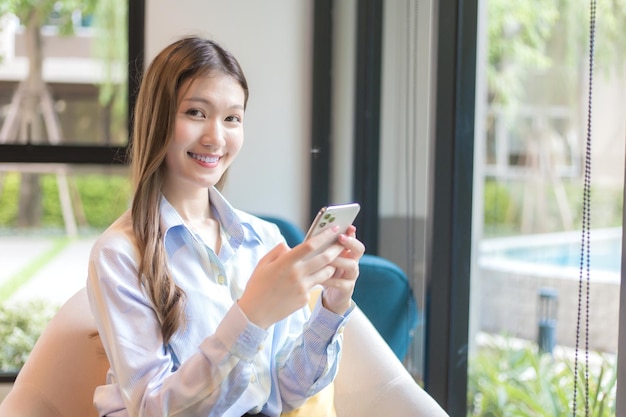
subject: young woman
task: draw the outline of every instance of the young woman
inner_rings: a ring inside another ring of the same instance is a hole
[[[358,261],[364,252],[364,245],[356,239],[354,226],[339,237],[334,245],[317,255],[308,257],[330,239],[337,230],[330,230],[290,249],[274,225],[232,207],[220,192],[227,170],[244,144],[243,120],[248,96],[247,82],[236,59],[213,41],[191,36],[169,45],[156,56],[144,75],[135,108],[131,163],[135,191],[131,209],[120,217],[95,243],[90,257],[87,287],[91,306],[111,366],[106,383],[95,391],[94,402],[101,416],[209,416],[238,417],[250,414],[277,416],[296,407],[330,383],[336,374],[341,350],[341,331],[353,308],[351,298],[358,273]],[[323,293],[312,312],[307,308],[310,289],[322,284]]]

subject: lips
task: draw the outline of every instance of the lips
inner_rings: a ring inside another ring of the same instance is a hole
[[[188,152],[188,155],[195,159],[204,163],[213,164],[218,162],[220,158],[219,156],[211,155],[205,155],[197,154],[192,152]]]

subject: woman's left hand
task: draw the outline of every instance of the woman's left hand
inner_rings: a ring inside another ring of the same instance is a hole
[[[359,261],[365,251],[365,246],[356,237],[356,228],[352,224],[345,233],[338,236],[338,244],[344,246],[344,251],[330,264],[336,268],[335,274],[329,279],[322,284],[324,288],[323,295],[323,304],[325,308],[337,314],[343,315],[350,307],[355,284],[359,274]]]

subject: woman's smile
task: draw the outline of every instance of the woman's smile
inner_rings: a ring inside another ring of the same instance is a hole
[[[204,165],[212,167],[216,165],[219,161],[221,157],[217,155],[209,155],[199,154],[191,152],[188,152],[188,155],[195,160],[200,162]]]

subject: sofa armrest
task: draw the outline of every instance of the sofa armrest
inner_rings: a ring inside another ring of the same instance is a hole
[[[414,380],[362,311],[356,308],[344,332],[344,343],[340,367],[335,383],[335,405],[338,416],[359,416],[363,417],[389,415],[396,417],[447,417],[446,413]]]

